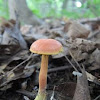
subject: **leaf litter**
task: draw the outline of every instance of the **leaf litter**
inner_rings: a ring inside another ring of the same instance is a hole
[[[61,54],[52,56],[50,56],[48,74],[48,79],[47,90],[48,100],[96,100],[96,98],[99,98],[100,90],[100,62],[99,64],[100,56],[100,43],[99,39],[100,37],[99,33],[100,33],[99,27],[95,28],[94,27],[94,23],[98,26],[100,26],[100,24],[95,20],[96,21],[88,20],[84,21],[84,20],[78,21],[70,20],[67,22],[63,22],[63,20],[59,19],[55,20],[49,19],[50,21],[44,25],[34,27],[30,25],[25,25],[20,27],[19,23],[17,21],[13,20],[8,20],[0,24],[0,100],[33,100],[35,97],[37,93],[38,89],[38,78],[40,66],[40,56],[36,54],[31,54],[29,50],[30,45],[36,40],[38,39],[45,38],[50,38],[55,39],[61,42],[63,46],[64,50]],[[73,70],[77,77],[73,75]],[[64,23],[66,24],[62,24],[62,22]]]

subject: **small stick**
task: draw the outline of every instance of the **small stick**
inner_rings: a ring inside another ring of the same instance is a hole
[[[69,51],[70,54],[73,59],[77,65],[80,69],[82,71],[81,67],[74,57],[71,51]]]
[[[31,53],[29,57],[25,60],[16,66],[10,71],[9,72],[8,74],[7,72],[7,75],[11,73],[12,72],[16,69],[27,61],[32,57],[33,53]]]
[[[12,74],[13,71],[23,64],[27,61],[32,57],[33,53],[31,53],[29,57],[25,60],[16,66],[6,74],[2,77],[4,77],[9,75]],[[5,82],[0,85],[1,86],[2,86],[8,83],[9,82],[10,82],[10,80]]]
[[[48,69],[48,73],[59,71],[65,70],[73,67],[69,66],[60,66],[62,67]]]
[[[96,36],[98,34],[100,34],[100,29],[96,31],[92,34],[92,35],[87,38],[89,40]]]
[[[33,93],[25,90],[18,90],[15,92],[20,93],[30,98],[34,99],[36,95],[36,94]]]
[[[75,71],[79,72],[76,68],[71,62],[66,55],[65,57],[67,60],[71,65],[73,67]]]
[[[99,100],[100,99],[100,95],[98,96],[93,100]]]

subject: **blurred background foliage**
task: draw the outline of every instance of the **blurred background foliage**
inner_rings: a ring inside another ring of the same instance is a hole
[[[100,16],[100,0],[26,0],[27,2],[28,7],[29,7],[34,14],[41,18],[51,17],[56,18],[64,17],[77,19],[78,18],[91,18]],[[7,4],[8,0],[0,0],[0,16],[2,16],[6,18],[9,18],[8,3]]]
[[[8,5],[7,0],[0,0],[0,16],[4,17],[8,19],[9,17]]]

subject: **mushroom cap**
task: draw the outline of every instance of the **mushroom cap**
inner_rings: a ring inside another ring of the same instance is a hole
[[[52,39],[40,39],[36,41],[31,45],[30,50],[31,52],[39,54],[49,55],[53,55],[57,54],[62,51],[63,51],[62,44],[56,40]]]

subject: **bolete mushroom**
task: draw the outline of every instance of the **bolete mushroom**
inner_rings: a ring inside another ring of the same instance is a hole
[[[50,55],[54,55],[59,53],[63,50],[62,45],[61,43],[56,40],[52,39],[40,39],[36,41],[31,45],[30,50],[32,53],[42,54],[41,67],[39,75],[39,89],[38,94],[35,99],[36,100],[46,100],[46,91],[47,79],[48,65],[48,56]]]

